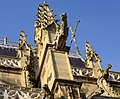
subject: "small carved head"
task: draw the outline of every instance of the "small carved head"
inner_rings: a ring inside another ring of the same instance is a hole
[[[67,19],[67,13],[64,13],[60,15],[61,20],[64,21]]]
[[[22,30],[21,29],[20,36],[25,37],[24,31]]]
[[[111,69],[112,65],[110,64],[109,63],[107,67],[110,69]]]

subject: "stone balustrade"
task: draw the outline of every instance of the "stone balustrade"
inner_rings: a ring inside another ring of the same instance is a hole
[[[82,68],[73,67],[71,68],[73,76],[81,76],[93,78],[94,77],[92,69]],[[120,82],[120,73],[116,72],[109,71],[111,72],[109,72],[109,76],[108,80],[113,81],[115,81]]]
[[[119,81],[120,83],[120,73],[116,72],[110,72],[109,75],[109,80],[115,81]]]
[[[78,68],[72,67],[72,70],[73,76],[84,76],[93,77],[93,74],[91,69],[82,68]]]
[[[17,50],[17,46],[5,45],[0,45],[0,46],[3,50],[5,48]]]
[[[4,66],[15,67],[20,67],[20,60],[19,59],[11,58],[0,57],[0,66]]]
[[[0,99],[43,99],[44,97],[45,92],[43,91],[39,88],[28,88],[16,86],[5,85],[1,85],[0,83]]]

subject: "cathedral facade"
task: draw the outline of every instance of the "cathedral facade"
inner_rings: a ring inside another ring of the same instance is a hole
[[[59,20],[55,18],[56,14],[53,14],[53,10],[49,9],[49,5],[45,2],[38,5],[38,10],[37,17],[34,23],[34,36],[35,46],[30,45],[27,41],[24,31],[20,31],[20,35],[19,42],[9,41],[6,36],[2,39],[0,39],[0,99],[120,99],[120,73],[118,72],[109,71],[112,66],[109,63],[104,71],[103,68],[102,70],[100,57],[98,55],[92,48],[88,41],[85,42],[85,48],[86,53],[85,55],[85,59],[81,57],[78,47],[76,43],[75,35],[75,31],[68,27],[67,22],[67,13],[62,13]],[[71,43],[74,42],[76,47],[76,54],[70,54],[70,46],[66,46],[66,41],[68,37],[69,29],[72,31]],[[76,21],[76,30],[80,20]]]

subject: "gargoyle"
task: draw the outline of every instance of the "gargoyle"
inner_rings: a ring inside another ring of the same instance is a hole
[[[107,82],[107,80],[109,76],[109,69],[111,69],[112,65],[110,64],[108,64],[106,68],[102,73],[102,76],[99,78],[104,78]]]

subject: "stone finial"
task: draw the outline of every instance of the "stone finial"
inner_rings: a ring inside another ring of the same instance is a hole
[[[46,1],[47,0],[44,0],[44,6],[49,6]]]
[[[26,36],[28,35],[25,35],[23,30],[21,30],[20,35],[20,39],[19,40],[23,42],[26,42]]]
[[[3,39],[4,46],[5,45],[7,44],[7,39],[6,34]]]

